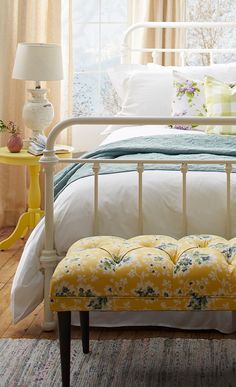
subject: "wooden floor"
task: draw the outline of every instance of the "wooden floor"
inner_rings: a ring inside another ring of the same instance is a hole
[[[41,303],[34,311],[22,321],[14,325],[12,322],[10,307],[10,292],[13,279],[15,272],[21,256],[25,241],[18,241],[13,247],[6,251],[0,253],[0,338],[40,338],[55,339],[57,336],[57,332],[43,332],[41,326],[43,318],[43,307]],[[188,331],[164,328],[91,328],[91,339],[108,339],[125,338],[134,339],[148,337],[166,337],[173,338],[177,337],[194,338],[201,338],[210,339],[215,338],[219,339],[232,338],[236,338],[236,333],[228,335],[225,335],[215,331]],[[0,240],[5,239],[10,233],[12,229],[8,228],[0,230]],[[73,326],[72,333],[72,337],[75,338],[80,337],[80,329]]]

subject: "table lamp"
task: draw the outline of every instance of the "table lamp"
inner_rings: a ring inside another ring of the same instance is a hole
[[[45,128],[49,126],[53,119],[54,115],[53,105],[47,99],[46,94],[48,90],[41,87],[40,81],[51,81],[62,80],[63,78],[62,57],[61,46],[57,44],[31,43],[19,43],[17,48],[14,66],[12,76],[15,79],[35,81],[35,89],[27,89],[31,94],[31,98],[27,100],[23,108],[23,119],[27,127],[33,131],[33,136],[37,136],[38,133],[42,133]]]

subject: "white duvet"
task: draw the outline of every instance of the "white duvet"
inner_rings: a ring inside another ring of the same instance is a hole
[[[165,234],[178,238],[183,236],[181,226],[181,173],[176,171],[145,171],[143,177],[144,234]],[[127,172],[110,175],[100,175],[99,180],[99,234],[104,235],[115,235],[128,238],[138,234],[137,221],[137,172]],[[214,172],[189,172],[187,176],[188,196],[188,233],[210,233],[225,236],[226,220],[226,177],[224,173]],[[93,187],[93,177],[87,177],[74,182],[65,189],[55,202],[55,244],[58,255],[64,255],[72,243],[81,238],[92,235]],[[92,312],[91,317],[91,326],[157,325],[193,329],[216,329],[227,333],[236,330],[236,321],[234,321],[234,313],[227,312],[107,312]],[[24,250],[13,282],[11,300],[13,318],[16,322],[28,315],[43,300],[43,276],[40,270],[40,255],[44,242],[44,220],[42,219],[29,238]],[[110,135],[102,144],[138,136],[149,135],[193,133],[184,131],[171,130],[164,127],[146,126],[121,128]],[[233,194],[232,203],[232,235],[236,235],[236,198]],[[232,193],[236,192],[236,176],[232,175]],[[72,318],[77,323],[77,315]],[[205,135],[199,131],[199,135]]]

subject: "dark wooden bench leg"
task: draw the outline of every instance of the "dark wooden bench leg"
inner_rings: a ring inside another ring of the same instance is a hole
[[[83,353],[85,354],[89,353],[89,311],[80,311],[80,319],[81,331],[82,341]]]
[[[66,311],[66,312],[57,312],[58,318],[59,338],[60,348],[61,364],[62,382],[62,386],[65,387],[69,387],[70,385],[70,360],[71,338],[71,312]]]

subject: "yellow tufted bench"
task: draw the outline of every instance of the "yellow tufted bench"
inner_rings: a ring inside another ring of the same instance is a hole
[[[60,342],[61,350],[63,386],[69,386],[69,381],[68,344],[70,340],[70,312],[75,310],[80,311],[83,349],[85,354],[89,351],[89,310],[116,311],[159,310],[236,310],[236,238],[228,241],[220,237],[209,235],[190,235],[179,240],[166,236],[150,236],[140,236],[126,240],[121,238],[102,236],[86,238],[74,243],[69,250],[66,256],[58,265],[52,277],[50,294],[51,302],[51,309],[58,312]]]

